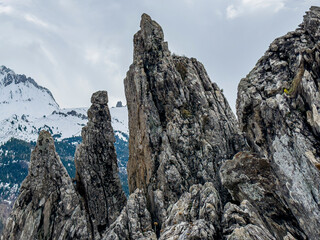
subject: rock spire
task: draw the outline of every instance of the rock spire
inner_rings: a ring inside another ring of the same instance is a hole
[[[53,139],[47,131],[41,131],[36,146],[31,155],[29,174],[23,182],[20,191],[21,192],[14,205],[13,210],[9,218],[1,239],[6,240],[35,239],[33,240],[48,239],[88,239],[89,235],[87,229],[86,215],[80,204],[80,200],[76,192],[73,184],[57,153],[56,153]]]
[[[103,232],[116,220],[126,203],[126,198],[121,186],[120,180],[118,174],[117,158],[114,145],[115,140],[112,126],[111,125],[111,118],[108,107],[108,96],[106,91],[98,91],[92,95],[91,102],[92,104],[88,111],[88,116],[89,120],[87,125],[82,130],[82,143],[78,146],[75,154],[76,176],[77,188],[84,200],[89,216],[90,225],[93,229],[93,233],[97,238]]]
[[[221,163],[245,147],[245,141],[239,132],[235,118],[224,96],[216,84],[211,82],[202,64],[193,58],[182,57],[171,55],[161,27],[147,15],[143,13],[140,25],[141,29],[134,35],[134,60],[124,81],[129,115],[129,129],[130,133],[129,146],[128,176],[130,192],[138,188],[143,189],[146,193],[150,211],[153,215],[155,221],[162,221],[166,215],[165,210],[169,205],[177,201],[182,194],[188,191],[193,184],[203,184],[209,181],[213,181],[216,189],[220,188],[218,171]]]

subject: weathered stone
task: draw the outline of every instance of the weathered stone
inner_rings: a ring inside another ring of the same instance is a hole
[[[274,239],[283,239],[288,233],[298,239],[308,239],[300,228],[297,220],[294,216],[287,203],[281,198],[282,196],[281,191],[282,187],[273,170],[268,159],[260,158],[256,155],[248,152],[240,152],[234,156],[234,158],[225,162],[220,169],[221,180],[224,187],[228,189],[234,201],[239,203],[244,202],[251,206],[247,212],[252,215],[254,211],[256,222],[259,218],[259,223],[251,221],[245,224],[253,224],[259,226],[262,232],[264,228],[269,230],[268,231]],[[224,212],[225,219],[230,218],[230,208]],[[243,219],[248,219],[247,217],[243,216]],[[225,222],[231,222],[229,220]]]
[[[245,133],[250,146],[263,157],[270,159],[271,168],[273,169],[281,187],[281,199],[286,202],[293,215],[309,239],[318,239],[320,234],[320,175],[316,165],[320,163],[320,130],[319,126],[320,98],[319,88],[320,84],[320,63],[319,59],[320,49],[319,27],[320,23],[320,7],[312,7],[305,17],[303,22],[297,30],[277,39],[272,43],[271,47],[258,62],[255,67],[240,83],[238,88],[237,111],[241,129]],[[274,44],[278,49],[274,52]]]
[[[92,105],[88,111],[88,116],[89,120],[87,125],[82,130],[82,142],[77,148],[75,155],[77,189],[83,198],[88,212],[90,225],[93,229],[94,238],[98,239],[105,230],[116,220],[120,213],[126,202],[126,198],[121,186],[118,171],[117,158],[114,145],[115,140],[113,130],[111,124],[111,119],[108,107],[108,96],[106,91],[100,91],[93,94],[91,99]]]
[[[81,206],[79,198],[74,188],[73,184],[56,152],[53,139],[47,131],[41,131],[35,148],[32,152],[28,176],[23,182],[20,190],[21,192],[15,203],[11,214],[7,221],[6,227],[1,238],[3,240],[19,240],[24,239],[29,240],[51,239],[55,240],[74,239],[89,239],[90,235],[87,229],[86,215]]]
[[[184,193],[180,198],[168,211],[168,215],[161,231],[162,231],[160,239],[175,239],[179,237],[179,239],[212,239],[217,236],[217,231],[220,227],[220,218],[221,206],[219,194],[211,182],[208,182],[203,185],[195,185],[191,186],[189,192]]]
[[[258,214],[256,209],[246,200],[243,200],[239,206],[231,203],[227,203],[224,208],[224,211],[221,224],[223,229],[223,233],[224,239],[231,240],[269,240],[284,239],[282,238],[275,238],[270,231],[266,228],[262,217]]]
[[[131,194],[124,209],[122,211],[120,215],[114,223],[110,227],[104,235],[103,240],[120,240],[124,239],[129,240],[153,240],[157,239],[157,237],[151,223],[151,217],[149,211],[147,210],[146,199],[143,192],[138,189],[133,193]]]
[[[164,40],[163,32],[160,26],[144,13],[140,24],[141,30],[134,35],[134,59],[126,78],[124,81],[129,115],[129,127],[130,131],[128,173],[130,193],[137,188],[144,189],[147,195],[148,207],[155,221],[160,223],[164,222],[165,210],[169,205],[175,203],[180,197],[185,192],[194,184],[203,184],[209,181],[214,182],[216,190],[221,191],[218,171],[221,163],[226,159],[231,158],[235,153],[244,148],[245,144],[244,138],[239,134],[235,118],[225,98],[217,85],[211,82],[202,64],[193,58],[172,56],[168,49],[168,45]]]

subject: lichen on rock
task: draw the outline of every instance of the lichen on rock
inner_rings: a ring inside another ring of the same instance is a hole
[[[276,178],[279,182],[281,197],[287,204],[293,215],[306,235],[311,239],[319,239],[320,231],[320,176],[317,166],[320,162],[320,153],[319,142],[320,130],[319,126],[320,100],[319,83],[320,75],[320,63],[319,59],[320,49],[319,27],[320,23],[320,7],[311,7],[299,28],[275,40],[265,54],[258,62],[255,67],[240,83],[238,87],[237,112],[241,130],[245,133],[247,139],[252,149],[262,157],[270,160],[271,169],[274,169]],[[282,89],[290,89],[287,95]]]

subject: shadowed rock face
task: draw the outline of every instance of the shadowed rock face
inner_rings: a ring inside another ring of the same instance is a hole
[[[111,119],[108,107],[108,96],[106,91],[98,91],[92,95],[91,101],[92,105],[88,111],[88,116],[89,120],[87,126],[82,129],[82,142],[78,147],[75,154],[76,174],[77,188],[84,200],[89,216],[89,220],[90,224],[93,229],[94,237],[100,236],[102,232],[114,222],[119,215],[126,202],[126,198],[121,186],[118,171],[117,158],[114,145],[115,140],[113,130],[111,124]]]
[[[7,222],[7,224],[1,239],[5,240],[34,239],[88,239],[89,235],[87,229],[86,215],[84,211],[81,207],[79,198],[70,179],[55,150],[53,139],[47,131],[41,131],[36,146],[31,155],[29,174],[23,182],[20,191],[21,192],[14,205],[13,210]]]
[[[155,221],[163,222],[168,205],[177,201],[181,195],[185,192],[194,184],[203,184],[209,181],[213,182],[216,189],[220,189],[218,170],[222,162],[244,148],[245,142],[238,130],[235,117],[222,93],[215,83],[211,82],[202,64],[193,58],[173,56],[169,52],[167,44],[164,40],[163,32],[160,26],[144,13],[140,24],[141,30],[134,35],[134,59],[126,78],[124,82],[129,114],[129,127],[130,131],[128,173],[130,193],[137,188],[143,189],[146,193],[149,207]]]
[[[311,239],[318,239],[320,234],[320,176],[319,171],[316,167],[320,162],[320,114],[320,95],[319,91],[320,81],[320,7],[312,7],[305,16],[303,22],[297,30],[275,40],[265,54],[258,62],[255,67],[240,83],[238,87],[237,112],[239,119],[241,130],[245,132],[248,141],[253,149],[263,157],[268,158],[278,180],[282,199],[286,202],[292,213],[307,236]]]
[[[241,204],[237,205],[229,203],[225,205],[222,224],[224,231],[224,235],[228,235],[228,239],[232,239],[236,236],[238,237],[247,235],[254,236],[257,231],[261,233],[266,237],[261,239],[283,239],[287,236],[292,236],[298,239],[308,239],[299,226],[298,222],[293,215],[286,201],[282,198],[281,189],[281,185],[276,176],[272,168],[268,159],[260,158],[256,155],[248,152],[240,152],[231,160],[226,161],[221,167],[220,172],[222,184],[226,187],[231,194],[234,201]]]

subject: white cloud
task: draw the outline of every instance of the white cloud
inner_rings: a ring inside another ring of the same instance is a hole
[[[0,5],[0,14],[11,14],[13,12],[13,8],[9,6]]]
[[[233,5],[229,5],[226,10],[227,12],[227,18],[230,19],[236,18],[239,14],[239,10],[235,8],[236,7],[232,4]]]
[[[236,4],[232,4],[227,7],[226,10],[226,15],[228,19],[233,19],[242,15],[249,13],[254,13],[262,11],[268,11],[273,13],[277,12],[285,7],[285,4],[286,0],[241,0],[236,2]]]
[[[30,22],[41,27],[48,28],[49,28],[49,24],[35,16],[30,14],[25,14],[24,18],[29,22]]]

